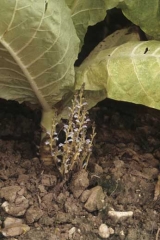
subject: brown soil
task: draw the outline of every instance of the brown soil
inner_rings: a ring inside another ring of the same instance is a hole
[[[58,188],[59,184],[57,178],[53,173],[53,169],[45,170],[36,154],[36,146],[39,142],[40,134],[40,112],[31,110],[24,105],[20,105],[14,102],[0,101],[0,201],[1,205],[0,212],[0,224],[3,231],[7,232],[7,226],[4,230],[4,223],[7,217],[13,217],[23,220],[23,223],[14,223],[14,227],[19,227],[23,232],[18,236],[7,237],[9,239],[16,240],[65,240],[69,239],[84,240],[98,240],[102,239],[99,234],[99,226],[103,223],[114,230],[114,233],[110,235],[109,239],[114,240],[124,239],[127,240],[156,240],[160,239],[158,232],[160,228],[160,204],[159,187],[156,191],[157,197],[154,201],[155,188],[159,174],[160,158],[160,115],[159,111],[154,110],[132,104],[115,102],[107,100],[101,103],[90,112],[91,117],[96,123],[96,133],[94,149],[86,172],[75,177],[64,185]],[[112,217],[108,212],[113,210],[121,212],[125,212],[129,211],[133,212],[133,216],[120,218]],[[100,204],[93,194],[91,201],[95,198],[94,202],[86,203],[89,195],[93,191],[97,191],[104,199]],[[73,179],[83,179],[80,190]],[[2,233],[0,239],[6,239]],[[6,201],[8,208],[4,206]],[[28,225],[31,229],[28,231]]]

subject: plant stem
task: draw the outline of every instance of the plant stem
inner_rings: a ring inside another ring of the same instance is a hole
[[[56,123],[57,125],[56,118],[56,110],[54,109],[49,110],[51,111],[43,111],[42,109],[41,129],[42,128],[41,138],[40,151],[40,156],[41,160],[46,166],[54,164],[53,163],[53,159],[52,154],[54,145],[56,141],[54,141],[53,136],[53,135],[56,131]]]

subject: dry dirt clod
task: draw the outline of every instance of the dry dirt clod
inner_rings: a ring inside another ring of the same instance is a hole
[[[36,221],[40,218],[42,217],[43,213],[43,211],[37,207],[30,207],[26,212],[26,219],[27,223],[31,224],[32,223]]]
[[[22,185],[22,184],[26,183],[29,179],[29,175],[25,174],[21,174],[18,176],[17,183],[18,183]]]
[[[103,174],[103,169],[100,165],[96,164],[95,165],[94,171],[96,175],[97,173],[98,175]]]
[[[104,205],[104,200],[105,196],[103,192],[103,190],[101,186],[97,186],[95,187],[90,190],[91,192],[91,193],[87,201],[84,206],[86,210],[89,210],[87,211],[91,212],[102,209]]]
[[[52,187],[50,186],[54,187],[56,185],[57,181],[57,180],[56,176],[47,174],[43,174],[42,177],[41,181],[42,185],[46,186],[47,187]]]
[[[82,193],[89,185],[88,172],[87,174],[86,170],[83,169],[77,173],[73,176],[72,181],[71,179],[70,189],[72,192],[74,197],[79,198]]]
[[[21,216],[25,214],[27,207],[28,209],[29,204],[27,199],[23,196],[19,196],[15,201],[15,203],[11,203],[6,201],[0,206],[4,209],[4,211],[7,213],[13,216]]]
[[[155,186],[154,197],[154,201],[156,201],[160,194],[160,175],[159,173],[158,180]]]
[[[80,198],[81,202],[85,203],[89,197],[91,193],[91,191],[89,190],[85,190],[82,194]]]
[[[54,222],[55,219],[50,217],[46,215],[44,215],[40,218],[39,223],[45,226],[52,226]]]
[[[10,202],[14,202],[18,193],[21,189],[21,187],[19,186],[10,186],[6,187],[3,187],[0,191],[0,198],[4,198],[6,200]]]
[[[75,200],[74,202],[72,198],[68,198],[65,203],[64,206],[64,208],[67,213],[74,214],[78,214],[79,209],[78,204],[77,205]]]

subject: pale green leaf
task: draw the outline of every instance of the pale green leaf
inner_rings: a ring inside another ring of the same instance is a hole
[[[115,7],[120,3],[124,1],[125,0],[105,0],[105,2],[107,10],[110,9],[114,8]]]
[[[149,35],[154,37],[154,39],[160,40],[160,7],[159,3],[160,4],[159,0],[133,0],[135,1],[128,0],[124,0],[117,6],[121,8],[125,16],[135,24],[141,27],[142,30]]]
[[[103,21],[106,15],[105,3],[104,0],[98,0],[100,1],[94,0],[66,0],[66,2],[70,8],[71,10],[71,16],[77,32],[77,34],[81,42],[80,48],[82,47],[84,40],[85,35],[87,31],[88,26],[90,26],[94,25],[98,22]]]
[[[96,57],[98,53],[108,48],[118,46],[129,41],[136,41],[140,40],[139,34],[135,31],[134,27],[118,30],[104,39],[103,41],[99,43],[79,68],[76,68],[76,89],[80,89],[83,82],[86,82],[86,86],[85,87],[87,91],[86,90],[85,96],[87,100],[89,108],[93,107],[97,102],[101,101],[107,97],[107,87],[104,87],[102,83],[107,81],[105,80],[107,77],[106,75],[106,71],[101,71],[101,66],[98,61],[98,66],[97,64],[92,62],[97,61],[97,60]],[[90,70],[90,67],[93,63],[94,67],[94,73],[93,71],[94,76],[90,78],[90,74],[92,74],[92,66]],[[100,68],[100,71],[97,69]],[[98,71],[98,76],[97,74]]]
[[[69,9],[63,0],[57,0],[48,1],[48,5],[45,0],[29,0],[25,1],[14,0],[10,1],[2,0],[0,2],[0,85],[0,97],[6,99],[13,99],[20,102],[24,101],[28,101],[32,103],[39,103],[46,110],[62,99],[65,93],[73,88],[75,76],[74,75],[74,63],[78,53],[78,47],[79,41],[76,34],[75,29],[70,16],[70,11]]]
[[[94,25],[98,22],[103,21],[106,15],[106,10],[110,9],[116,6],[122,0],[86,0],[65,0],[67,4],[71,10],[71,14],[73,22],[75,26],[77,33],[78,36],[81,42],[80,48],[81,47],[82,47],[84,40],[85,35],[87,31],[88,26],[90,26]]]
[[[113,48],[100,51],[90,57],[81,65],[77,71],[77,84],[81,81],[85,82],[85,86],[86,90],[99,91],[105,89],[107,93],[106,96],[113,99],[118,100],[136,103],[145,105],[153,108],[160,109],[160,93],[159,95],[160,87],[159,81],[160,77],[160,41],[146,41],[144,42],[129,42]]]

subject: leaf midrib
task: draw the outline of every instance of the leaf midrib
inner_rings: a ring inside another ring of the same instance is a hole
[[[42,94],[38,88],[37,84],[33,81],[32,76],[23,63],[18,56],[5,40],[1,39],[0,41],[1,43],[4,47],[8,51],[15,61],[20,68],[30,84],[30,85],[34,92],[40,104],[44,111],[48,111],[50,110],[50,106],[49,105],[44,98]]]

